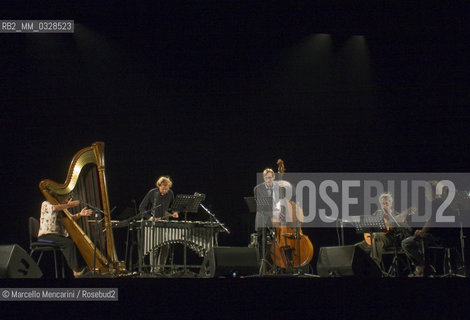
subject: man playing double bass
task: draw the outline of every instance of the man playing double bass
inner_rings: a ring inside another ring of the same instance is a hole
[[[258,238],[262,239],[261,254],[270,252],[262,258],[270,257],[269,258],[275,268],[277,267],[286,272],[293,272],[295,268],[305,267],[311,260],[313,256],[313,246],[307,236],[303,235],[300,226],[303,219],[303,213],[302,209],[289,199],[292,195],[292,185],[287,181],[282,179],[284,172],[284,163],[280,158],[278,162],[281,181],[274,181],[275,177],[273,170],[268,168],[263,173],[264,182],[256,186],[254,190],[254,194],[257,201],[256,229],[258,233]],[[274,232],[270,233],[273,237],[272,244],[269,248],[266,243],[266,230],[272,227]],[[262,260],[261,271],[263,270],[265,260]],[[271,250],[262,250],[267,248]]]

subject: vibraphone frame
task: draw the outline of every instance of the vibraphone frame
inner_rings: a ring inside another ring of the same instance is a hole
[[[201,265],[188,265],[186,247],[191,249],[203,259],[209,250],[215,246],[218,246],[218,234],[222,228],[220,224],[215,222],[162,220],[158,221],[138,220],[131,223],[131,228],[137,231],[138,251],[139,253],[138,270],[141,275],[145,267],[149,267],[153,270],[163,266],[155,264],[156,257],[154,254],[148,265],[144,265],[144,257],[165,245],[183,244],[185,249],[183,259],[184,261],[182,265],[172,265],[173,268],[183,268],[183,273],[188,275],[188,268],[201,268]]]

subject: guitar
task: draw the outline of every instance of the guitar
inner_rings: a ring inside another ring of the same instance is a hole
[[[387,229],[387,233],[391,234],[392,233],[398,234],[401,233],[406,233],[406,229],[407,230],[411,231],[409,226],[405,223],[405,220],[407,216],[416,213],[417,209],[415,207],[411,207],[396,215],[394,215],[395,220],[399,223],[399,227],[393,227],[394,222],[393,219],[391,219],[387,217],[389,215],[384,215],[384,219]],[[371,233],[364,233],[364,238],[365,242],[369,245],[371,245]]]

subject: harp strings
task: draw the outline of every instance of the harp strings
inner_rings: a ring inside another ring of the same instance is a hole
[[[95,164],[89,164],[83,168],[74,191],[74,199],[78,199],[86,203],[103,211],[103,205],[101,197],[101,193],[97,168]],[[105,252],[106,244],[104,231],[105,229],[105,223],[102,212],[95,211],[92,216],[83,218],[77,221],[78,224],[87,235],[97,246],[101,251]],[[74,213],[78,213],[86,205],[82,203],[79,207],[75,208]],[[95,217],[99,222],[97,223]]]

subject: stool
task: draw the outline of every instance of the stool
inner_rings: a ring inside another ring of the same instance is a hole
[[[30,256],[33,257],[34,252],[40,252],[38,259],[36,262],[39,265],[44,252],[53,252],[55,271],[55,279],[59,278],[58,271],[58,265],[57,256],[58,254],[61,260],[62,274],[62,278],[65,278],[64,262],[64,258],[59,245],[46,241],[38,239],[37,235],[39,230],[39,221],[33,217],[29,217],[28,226],[29,231],[30,249]]]

